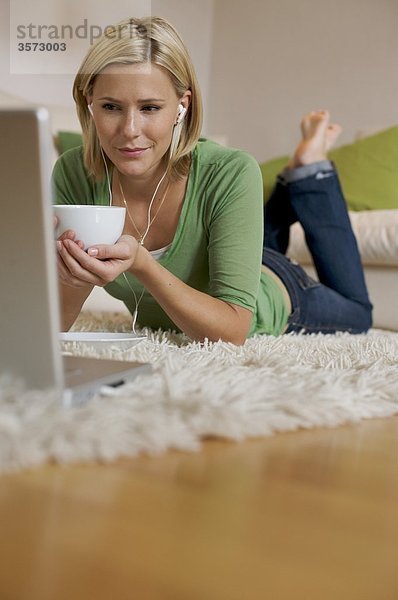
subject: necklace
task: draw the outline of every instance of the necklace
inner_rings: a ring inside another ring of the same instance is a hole
[[[129,218],[135,230],[138,235],[138,240],[141,245],[143,245],[150,228],[155,220],[166,198],[170,185],[170,181],[168,181],[165,191],[162,197],[159,205],[153,217],[151,219],[151,208],[156,196],[156,194],[167,172],[166,171],[159,182],[152,197],[148,210],[147,225],[144,233],[140,232],[129,210],[126,200],[124,192],[119,175],[118,176],[118,181],[121,194],[122,198],[124,204]]]

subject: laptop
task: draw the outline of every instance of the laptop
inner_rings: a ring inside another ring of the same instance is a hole
[[[149,364],[67,356],[62,356],[60,341],[60,318],[52,210],[51,187],[52,142],[50,133],[48,112],[44,108],[0,109],[0,352],[0,374],[7,374],[22,380],[28,389],[56,389],[65,405],[81,404],[105,386],[118,386],[151,369]]]

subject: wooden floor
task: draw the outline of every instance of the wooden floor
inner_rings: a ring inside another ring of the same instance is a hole
[[[330,430],[303,431],[240,444],[208,441],[200,454],[171,453],[155,458],[144,457],[108,466],[52,466],[0,478],[0,600],[8,600],[286,600],[398,600],[398,417]]]

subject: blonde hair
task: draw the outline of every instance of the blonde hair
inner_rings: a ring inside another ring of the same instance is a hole
[[[160,17],[128,18],[113,26],[108,26],[103,34],[89,50],[78,71],[73,86],[73,94],[83,134],[84,164],[88,172],[97,180],[101,180],[105,175],[104,163],[101,154],[101,149],[96,130],[87,106],[87,97],[91,95],[96,77],[107,65],[116,64],[152,63],[166,69],[178,99],[189,89],[191,93],[191,101],[182,124],[181,135],[176,150],[170,160],[170,168],[173,175],[180,177],[188,173],[191,153],[197,142],[201,132],[203,111],[200,91],[193,65],[186,46],[177,32],[169,22]]]

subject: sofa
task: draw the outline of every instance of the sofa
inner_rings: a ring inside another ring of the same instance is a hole
[[[357,239],[371,300],[374,306],[374,327],[398,331],[398,312],[396,308],[398,301],[398,125],[330,151],[329,156],[336,166],[348,206],[350,219]],[[297,222],[292,226],[288,251],[288,255],[298,261],[312,276],[316,277],[311,258],[305,243],[303,230]],[[269,197],[277,175],[286,164],[288,157],[284,156],[266,162],[260,165],[263,176],[265,202]]]
[[[371,300],[374,306],[374,327],[398,331],[398,209],[389,209],[391,210],[353,211],[349,212],[352,225],[357,239]],[[298,261],[312,276],[316,277],[311,258],[305,243],[303,231],[300,225],[297,223],[292,226],[288,255]]]

